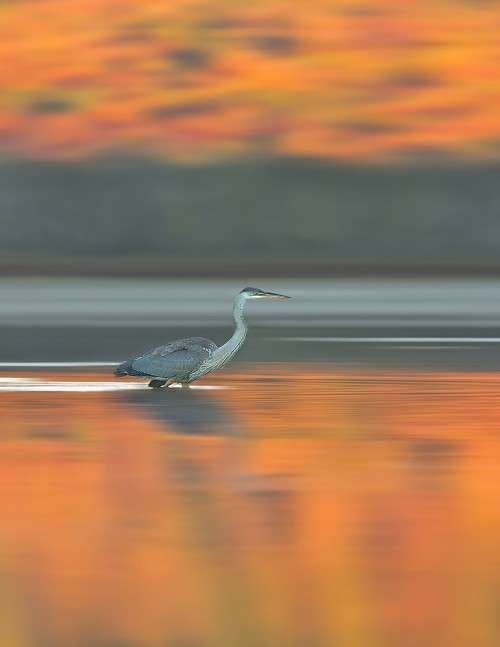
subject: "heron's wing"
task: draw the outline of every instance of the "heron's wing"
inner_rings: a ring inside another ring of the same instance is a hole
[[[132,368],[136,373],[156,377],[167,378],[176,378],[180,380],[187,377],[200,366],[203,361],[207,356],[203,357],[201,354],[191,351],[180,350],[171,352],[168,355],[146,354],[132,361]]]
[[[167,355],[175,351],[180,351],[184,350],[189,351],[204,351],[213,352],[218,346],[211,340],[201,337],[190,337],[188,338],[182,338],[161,346],[150,351],[150,353],[156,353],[162,355]]]
[[[207,339],[194,337],[192,338],[180,339],[158,347],[132,360],[131,365],[134,371],[146,375],[168,378],[186,378],[204,362],[217,347],[215,343]]]

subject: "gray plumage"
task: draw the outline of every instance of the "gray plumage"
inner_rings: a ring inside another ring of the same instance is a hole
[[[290,298],[276,293],[262,291],[256,288],[245,288],[235,297],[233,305],[233,317],[235,324],[235,330],[232,336],[226,343],[219,347],[211,340],[201,337],[192,337],[179,339],[151,350],[118,366],[114,374],[120,377],[128,375],[154,378],[149,385],[158,388],[173,383],[187,384],[207,373],[221,368],[234,356],[244,342],[248,327],[242,311],[248,299],[264,298],[285,299]]]

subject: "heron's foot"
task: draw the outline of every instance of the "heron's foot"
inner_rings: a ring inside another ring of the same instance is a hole
[[[158,379],[154,379],[150,381],[148,385],[150,388],[157,389],[164,387],[167,382],[166,380]]]
[[[174,379],[168,379],[170,380],[163,382],[165,383],[167,388],[171,388],[172,387],[182,389],[182,390],[189,389],[190,387],[189,383],[183,383],[178,381]],[[151,382],[149,386],[153,386]]]

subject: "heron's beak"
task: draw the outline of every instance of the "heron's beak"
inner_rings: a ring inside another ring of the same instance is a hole
[[[264,297],[281,300],[290,299],[291,297],[277,293],[271,292],[263,292],[262,297]]]

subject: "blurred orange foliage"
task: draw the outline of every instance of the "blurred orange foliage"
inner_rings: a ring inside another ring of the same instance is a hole
[[[0,59],[5,64],[0,79],[0,146],[14,154],[51,158],[85,157],[104,152],[137,151],[177,159],[208,159],[218,156],[266,154],[373,161],[414,159],[424,155],[489,159],[499,157],[500,125],[500,6],[497,2],[462,0],[314,0],[304,3],[288,0],[254,0],[248,3],[219,0],[177,0],[170,2],[123,0],[13,0],[0,6]]]

